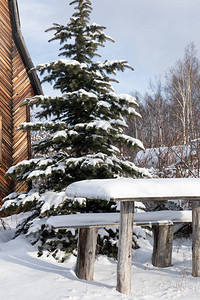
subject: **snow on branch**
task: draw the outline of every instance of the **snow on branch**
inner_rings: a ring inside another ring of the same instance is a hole
[[[102,100],[98,101],[97,105],[101,107],[110,108],[111,106],[111,104],[106,101],[105,101]]]
[[[25,122],[21,124],[18,128],[19,129],[28,130],[26,129],[37,130],[51,130],[53,129],[57,131],[61,129],[67,129],[70,127],[65,123],[67,122],[59,121],[55,121],[57,122],[51,121],[46,121],[42,122]]]
[[[77,95],[79,97],[83,97],[85,96],[89,98],[93,98],[98,99],[98,97],[95,93],[91,92],[87,92],[87,91],[83,89],[79,89],[79,90],[72,92],[67,93],[62,96],[65,97],[69,97],[75,95]]]
[[[78,136],[78,132],[74,130],[69,130],[67,131],[63,130],[59,130],[61,131],[56,131],[52,136],[52,140],[53,142],[61,140],[63,141],[68,139],[69,136]]]
[[[134,70],[128,63],[126,60],[107,60],[103,63],[101,62],[97,62],[96,65],[100,69],[106,69],[108,72],[109,68],[110,70],[114,69],[119,70],[124,70],[124,68],[128,68],[132,70]]]
[[[40,71],[48,69],[52,70],[53,69],[57,69],[63,66],[68,67],[77,67],[77,66],[81,68],[81,69],[86,68],[87,70],[88,66],[84,63],[81,63],[76,60],[62,59],[58,59],[60,60],[56,60],[50,63],[48,63],[40,64],[36,66],[36,70],[40,70]]]
[[[101,129],[107,131],[112,129],[112,125],[111,127],[110,122],[102,120],[97,120],[90,122],[86,127],[86,129],[92,128]]]
[[[135,146],[141,149],[141,150],[145,150],[145,149],[142,142],[139,140],[130,136],[123,134],[118,134],[117,138],[118,137],[121,140],[130,145],[133,147],[135,147]]]
[[[31,106],[35,104],[36,104],[40,103],[39,104],[48,102],[52,100],[52,97],[47,95],[37,95],[31,98],[26,98],[22,104],[23,107],[23,105],[27,105]]]
[[[137,104],[136,98],[131,95],[127,94],[116,94],[112,92],[108,94],[113,97],[118,101],[122,100],[126,101],[129,105],[136,105],[134,106],[139,107],[138,102]]]

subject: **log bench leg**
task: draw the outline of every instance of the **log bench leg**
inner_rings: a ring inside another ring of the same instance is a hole
[[[78,278],[86,280],[93,280],[94,274],[94,266],[96,249],[97,241],[98,229],[96,228],[79,228],[79,229],[78,252],[76,265],[75,269],[75,273]]]
[[[157,225],[153,226],[154,238],[153,254],[152,258],[152,262],[153,266],[162,268],[171,266],[172,257],[172,253],[173,235],[174,228],[173,224],[169,224],[171,225]]]
[[[122,201],[120,204],[120,216],[119,239],[118,253],[117,276],[117,291],[118,291],[124,294],[130,295],[131,293],[131,276],[132,254],[132,244],[133,226],[134,204],[134,202]]]
[[[196,277],[200,277],[200,201],[193,201],[192,204],[192,276]]]

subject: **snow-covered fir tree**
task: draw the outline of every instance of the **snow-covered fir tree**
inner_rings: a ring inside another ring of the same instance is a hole
[[[62,250],[64,241],[64,248],[72,247],[71,241],[75,236],[70,232],[67,239],[63,237],[64,231],[57,233],[45,225],[46,219],[49,215],[75,212],[102,211],[116,210],[113,203],[86,201],[82,199],[70,199],[65,196],[65,188],[74,181],[95,178],[110,178],[122,176],[139,177],[148,176],[148,172],[144,169],[136,167],[134,163],[124,159],[121,153],[122,147],[130,147],[134,150],[143,148],[142,142],[124,134],[127,125],[126,121],[130,116],[141,117],[136,110],[138,105],[134,97],[124,94],[116,94],[112,86],[117,71],[123,71],[127,68],[131,69],[126,60],[96,61],[98,46],[104,46],[106,41],[114,41],[104,33],[105,27],[94,23],[90,25],[91,2],[87,0],[75,0],[69,4],[75,5],[75,11],[67,25],[54,24],[52,28],[48,29],[54,31],[54,35],[51,41],[57,40],[61,43],[60,53],[61,59],[48,63],[38,65],[37,69],[43,77],[43,82],[52,83],[54,89],[58,90],[61,96],[54,97],[41,95],[25,100],[24,105],[31,107],[40,106],[37,116],[38,122],[23,123],[20,129],[46,132],[43,139],[33,145],[33,149],[36,156],[9,169],[7,175],[12,176],[21,181],[33,182],[33,187],[30,191],[19,194],[13,193],[7,197],[2,209],[9,211],[31,211],[19,229],[32,236],[32,242],[38,242],[39,247],[42,243],[51,244],[56,243],[58,249],[58,235],[60,236],[59,245]]]

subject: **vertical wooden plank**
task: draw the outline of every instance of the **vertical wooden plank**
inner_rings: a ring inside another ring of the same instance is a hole
[[[1,131],[2,135],[1,152],[0,177],[0,200],[7,195],[12,189],[12,184],[11,180],[7,180],[4,176],[9,167],[11,167],[12,163],[12,57],[11,53],[12,49],[12,31],[10,19],[10,14],[8,4],[8,0],[2,0],[0,3],[0,55],[1,59],[0,60],[0,110],[3,117],[3,121]]]
[[[120,216],[119,239],[118,256],[117,273],[117,291],[118,291],[124,294],[129,295],[131,294],[131,276],[132,254],[132,244],[133,228],[134,206],[134,202],[132,201],[122,201],[120,204]]]
[[[76,265],[75,270],[76,276],[81,279],[88,280],[93,280],[94,274],[94,266],[96,249],[98,229],[96,228],[80,228],[79,231],[78,252]]]
[[[193,201],[192,204],[192,276],[196,277],[200,277],[200,201]]]
[[[172,254],[173,236],[174,228],[173,224],[170,224],[166,225],[157,225],[153,226],[154,238],[154,242],[152,260],[152,264],[156,267],[162,267],[160,268],[172,266],[171,265],[172,258]]]
[[[0,110],[0,165],[2,162],[2,114]]]

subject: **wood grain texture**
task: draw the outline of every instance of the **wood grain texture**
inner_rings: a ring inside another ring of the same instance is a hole
[[[193,202],[192,203],[192,221],[193,219],[192,228],[192,275],[195,277],[200,277],[200,201],[195,201]]]
[[[94,266],[96,250],[97,240],[98,229],[96,228],[79,228],[79,229],[78,252],[76,265],[75,270],[76,276],[81,279],[88,280],[93,280],[94,270]]]
[[[160,268],[168,267],[172,265],[172,249],[173,241],[174,225],[171,224],[167,225],[153,226],[154,238],[154,242],[152,260],[152,264],[156,267],[162,267]]]
[[[131,275],[132,253],[132,247],[133,225],[134,207],[134,203],[133,201],[127,202],[125,201],[120,203],[120,221],[119,242],[118,253],[117,276],[117,291],[127,295],[131,295]]]
[[[7,170],[12,166],[23,160],[31,157],[31,146],[30,133],[25,133],[17,129],[21,123],[29,121],[30,113],[25,106],[21,107],[21,105],[25,98],[34,96],[35,95],[27,69],[21,55],[19,47],[16,43],[14,36],[13,25],[13,12],[11,12],[10,6],[11,0],[1,0],[0,5],[0,101],[1,123],[1,144],[0,179],[0,200],[13,190],[18,191],[18,192],[26,189],[26,185],[22,184],[23,183],[16,184],[9,179],[4,177]]]

